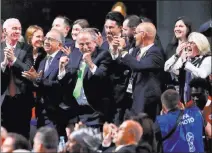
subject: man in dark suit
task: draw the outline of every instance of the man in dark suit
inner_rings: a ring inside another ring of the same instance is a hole
[[[88,126],[95,127],[100,127],[105,120],[109,121],[111,119],[110,115],[113,113],[110,111],[112,104],[112,93],[110,83],[108,76],[108,66],[112,59],[109,53],[98,48],[96,48],[97,45],[95,41],[96,39],[96,33],[89,28],[85,28],[81,30],[77,37],[77,42],[79,46],[80,51],[75,51],[70,54],[70,58],[66,57],[62,57],[60,61],[60,67],[59,76],[58,76],[62,85],[68,84],[70,89],[67,89],[67,94],[71,95],[74,100],[71,102],[76,102],[80,105],[79,112],[79,117],[81,122]]]
[[[60,57],[64,55],[62,51],[60,51],[60,49],[62,45],[62,39],[63,37],[59,31],[55,29],[53,29],[47,33],[45,38],[44,39],[44,48],[47,54],[46,58],[43,59],[40,64],[37,73],[34,68],[32,68],[28,71],[22,72],[23,76],[33,81],[37,92],[36,110],[37,124],[38,128],[45,125],[58,128],[57,129],[59,134],[61,135],[65,135],[65,129],[67,122],[68,124],[68,119],[65,118],[68,116],[62,115],[61,114],[61,110],[60,106],[63,100],[63,92],[59,82],[57,78],[59,67],[59,61]]]
[[[127,51],[120,51],[121,61],[132,69],[133,73],[133,102],[132,107],[130,112],[132,115],[141,112],[145,112],[154,120],[157,114],[159,109],[161,90],[161,83],[160,76],[163,71],[164,63],[164,58],[163,53],[155,44],[154,46],[154,41],[156,33],[156,28],[151,22],[145,22],[138,25],[135,36],[137,48],[132,52],[132,55],[129,55]]]
[[[131,120],[127,120],[122,123],[115,134],[114,138],[113,139],[114,144],[115,142],[116,147],[114,151],[114,152],[123,153],[135,153],[137,145],[143,134],[143,129],[139,123],[135,121]],[[107,152],[106,150],[105,152]]]
[[[1,125],[5,127],[9,132],[15,132],[23,135],[28,138],[29,137],[29,133],[31,114],[31,110],[33,102],[32,88],[31,90],[32,84],[28,80],[21,76],[21,72],[29,70],[33,63],[32,50],[27,44],[18,42],[18,40],[21,34],[21,25],[18,19],[10,18],[5,21],[3,27],[4,32],[6,36],[5,41],[1,43],[1,105]]]
[[[115,111],[115,113],[113,121],[116,125],[120,125],[123,121],[124,114],[126,109],[127,108],[131,107],[132,101],[131,97],[131,93],[127,89],[131,71],[127,66],[122,64],[118,61],[117,60],[113,60],[111,64],[110,71],[111,73],[110,78],[113,84],[112,90],[115,103],[113,107]],[[111,45],[112,40],[121,38],[122,34],[122,24],[124,20],[124,18],[122,14],[118,12],[110,12],[106,15],[105,22],[105,30],[107,38],[107,41],[104,42],[101,47],[102,48],[107,51],[109,51],[113,59],[115,59],[115,58],[111,51],[112,48]]]

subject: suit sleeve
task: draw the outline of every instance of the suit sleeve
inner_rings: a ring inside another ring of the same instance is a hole
[[[21,61],[17,58],[14,64],[13,63],[13,68],[17,71],[21,72],[26,71],[28,71],[33,64],[33,60],[32,49],[31,47],[28,47],[24,49],[26,52],[26,54],[23,61]]]
[[[163,56],[162,55],[159,50],[155,50],[153,51],[149,51],[151,52],[147,53],[145,58],[141,59],[139,60],[141,61],[137,61],[136,58],[128,54],[126,55],[121,59],[125,65],[129,66],[133,71],[138,71],[147,70],[163,68],[164,62]]]
[[[109,52],[104,52],[104,55],[103,53],[99,60],[100,62],[99,61],[99,66],[97,66],[97,68],[95,72],[95,73],[90,76],[89,75],[89,79],[91,76],[92,78],[95,77],[102,78],[106,76],[107,76],[108,72],[108,67],[111,63],[112,62],[112,58]]]

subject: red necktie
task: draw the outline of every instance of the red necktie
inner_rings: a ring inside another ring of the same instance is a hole
[[[9,62],[8,64],[10,71],[10,76],[9,89],[9,93],[11,97],[14,97],[16,94],[16,88],[14,80],[13,72],[12,71],[12,67],[11,69],[12,65],[12,62]]]

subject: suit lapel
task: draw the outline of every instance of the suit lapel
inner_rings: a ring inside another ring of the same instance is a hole
[[[21,44],[18,42],[14,50],[15,57],[19,58],[18,57],[21,51]]]
[[[50,74],[53,70],[58,68],[58,61],[60,58],[62,53],[63,52],[59,51],[51,62],[51,63],[45,75],[44,74],[44,79],[50,75]]]
[[[4,42],[2,42],[1,45],[1,62],[3,62],[4,58],[4,48],[6,47],[6,43]]]

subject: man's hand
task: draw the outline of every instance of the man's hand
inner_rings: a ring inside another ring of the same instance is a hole
[[[87,52],[83,54],[83,59],[88,66],[92,69],[93,68],[95,64],[93,62],[91,57],[91,53]]]
[[[5,67],[7,66],[9,62],[6,55],[6,52],[4,52],[4,59],[2,63]]]
[[[65,66],[68,64],[69,60],[70,59],[66,56],[62,56],[60,59],[59,64],[59,70],[60,72],[64,70],[65,70]]]
[[[71,47],[70,47],[64,46],[66,47],[61,47],[61,49],[67,56],[70,55],[71,51]]]
[[[9,62],[13,62],[16,58],[14,54],[14,49],[12,48],[7,48],[7,46],[4,50],[5,56],[6,54],[7,59]]]
[[[100,48],[103,43],[103,39],[102,36],[100,32],[97,33],[99,34],[96,34],[97,39],[96,40],[97,45],[98,45]]]
[[[38,74],[36,71],[33,66],[32,68],[31,66],[30,70],[22,72],[22,76],[32,81],[34,81],[38,78],[42,77],[43,73],[42,69]]]

